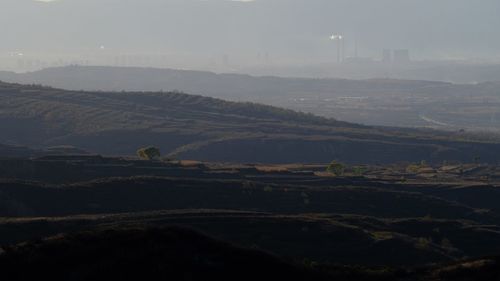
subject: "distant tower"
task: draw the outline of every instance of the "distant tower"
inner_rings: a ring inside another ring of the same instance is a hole
[[[410,62],[410,58],[409,51],[408,49],[400,49],[394,51],[394,63],[399,64],[406,64]]]
[[[392,63],[392,51],[389,49],[384,49],[383,51],[382,62],[387,63]]]
[[[332,41],[336,42],[337,46],[337,63],[339,63],[339,64],[344,61],[345,57],[344,52],[345,54],[345,39],[343,35],[335,34],[333,35],[331,35],[330,38]]]
[[[345,52],[345,37],[343,37],[342,40],[342,62],[345,62],[345,57],[346,59]]]

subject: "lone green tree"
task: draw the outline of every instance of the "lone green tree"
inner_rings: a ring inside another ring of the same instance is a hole
[[[365,168],[360,166],[355,166],[357,167],[353,167],[353,171],[354,175],[359,176],[363,176],[365,174],[366,170]]]
[[[153,160],[153,159],[161,157],[161,155],[160,150],[156,147],[151,146],[147,147],[141,148],[136,152],[138,157],[145,160]]]
[[[343,164],[336,161],[332,161],[327,167],[326,170],[327,172],[336,176],[341,176],[343,175],[345,170],[345,166]]]

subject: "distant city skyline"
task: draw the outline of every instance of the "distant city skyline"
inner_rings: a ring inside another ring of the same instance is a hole
[[[334,34],[340,34],[344,45],[343,58],[361,57],[382,60],[384,49],[409,50],[412,60],[462,60],[492,62],[500,62],[500,2],[496,0],[475,1],[471,0],[413,1],[389,0],[260,0],[253,1],[195,0],[69,0],[50,1],[17,0],[3,0],[0,6],[0,69],[19,70],[23,60],[38,65],[56,65],[62,61],[66,64],[74,62],[104,65],[128,65],[231,70],[231,65],[245,67],[263,64],[283,65],[333,63],[337,60],[337,50],[330,37]],[[153,58],[151,63],[146,63],[148,57]]]

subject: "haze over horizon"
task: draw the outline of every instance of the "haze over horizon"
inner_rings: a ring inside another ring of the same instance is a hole
[[[500,38],[498,29],[499,23],[500,2],[492,0],[476,1],[467,0],[413,1],[379,0],[375,1],[357,0],[257,0],[253,1],[199,0],[56,0],[2,0],[0,16],[3,38],[0,48],[0,58],[7,62],[2,69],[20,68],[14,60],[24,56],[49,63],[60,60],[111,65],[120,60],[135,60],[134,65],[154,66],[158,59],[173,67],[217,70],[217,64],[233,65],[334,63],[336,56],[335,43],[328,38],[333,34],[343,34],[345,41],[345,56],[350,57],[355,56],[356,44],[359,57],[381,58],[382,49],[409,49],[413,60],[462,60],[496,62],[500,59]],[[5,67],[9,63],[13,66]]]
[[[500,41],[500,0],[0,0],[0,113],[0,269],[2,280],[101,281],[175,280],[180,281],[333,281],[500,281]]]

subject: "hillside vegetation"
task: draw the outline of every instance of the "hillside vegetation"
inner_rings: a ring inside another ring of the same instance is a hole
[[[135,91],[168,91],[179,90],[190,93],[236,101],[249,101],[272,105],[362,124],[404,127],[427,127],[457,131],[464,129],[472,131],[500,132],[500,97],[499,93],[500,83],[496,82],[477,83],[476,81],[493,81],[484,76],[467,84],[456,84],[444,82],[384,79],[353,80],[328,78],[318,79],[304,78],[260,77],[238,74],[221,74],[199,71],[128,67],[80,66],[50,68],[28,73],[12,73],[0,72],[0,80],[27,84],[36,83],[70,90]],[[437,76],[447,75],[454,71],[449,69]],[[376,77],[387,77],[384,70]],[[432,73],[435,69],[427,69],[427,73]],[[447,78],[439,81],[452,81]],[[450,67],[460,67],[458,64]]]
[[[350,162],[381,163],[403,161],[432,161],[455,160],[468,162],[478,157],[487,162],[496,162],[500,157],[500,144],[492,141],[474,140],[465,135],[406,129],[393,129],[361,126],[269,106],[249,103],[238,103],[174,92],[97,92],[71,91],[35,86],[26,86],[2,83],[0,87],[0,143],[12,143],[39,148],[69,145],[92,152],[110,155],[133,155],[139,146],[150,145],[158,146],[163,154],[175,157],[203,160],[243,162],[328,162],[334,159]]]

